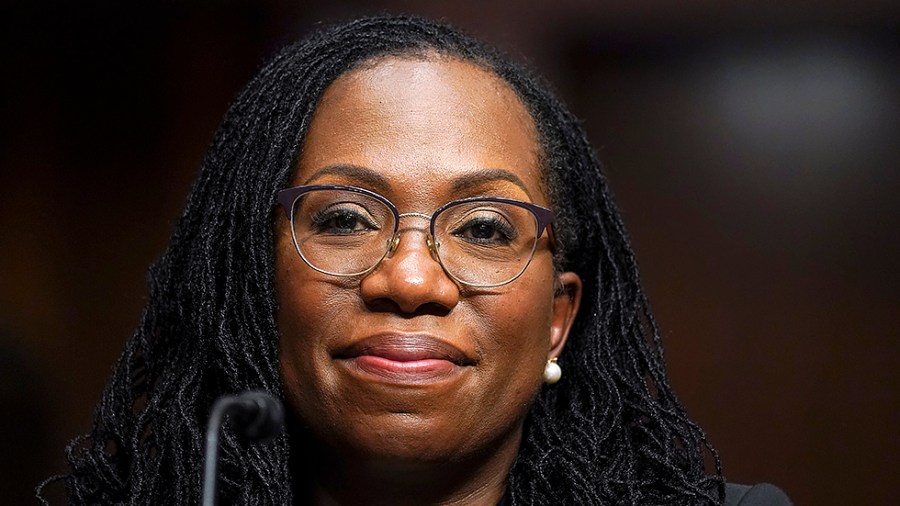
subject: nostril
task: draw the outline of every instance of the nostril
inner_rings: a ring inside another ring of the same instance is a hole
[[[405,317],[411,317],[427,315],[436,316],[446,316],[453,309],[438,302],[429,301],[413,306],[404,306],[397,299],[390,297],[381,297],[374,299],[365,301],[365,305],[369,311],[379,313],[389,313],[401,315]]]

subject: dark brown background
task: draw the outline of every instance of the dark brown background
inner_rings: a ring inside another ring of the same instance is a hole
[[[384,0],[377,8],[442,16],[525,60],[550,79],[584,122],[604,161],[631,233],[647,290],[663,330],[672,381],[682,399],[722,453],[727,478],[740,482],[772,481],[782,486],[799,505],[892,504],[897,498],[900,407],[900,276],[898,272],[900,69],[897,50],[900,10],[889,1],[776,2],[633,2],[457,2],[453,4]],[[0,7],[0,34],[4,50],[0,96],[0,331],[2,503],[27,505],[31,487],[41,477],[61,470],[64,442],[89,428],[92,406],[143,305],[145,268],[161,252],[209,140],[229,102],[265,56],[318,23],[376,10],[357,3],[232,0],[183,2],[12,2]]]

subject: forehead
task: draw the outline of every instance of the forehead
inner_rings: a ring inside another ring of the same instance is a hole
[[[332,83],[319,101],[302,148],[295,183],[330,182],[367,186],[368,180],[359,177],[360,171],[348,171],[345,177],[335,166],[349,166],[371,172],[387,188],[370,188],[387,194],[392,199],[412,198],[442,200],[467,196],[453,194],[461,191],[510,194],[519,191],[523,195],[509,195],[547,204],[542,188],[536,127],[523,103],[505,81],[476,65],[453,57],[429,55],[421,57],[385,57],[343,75]]]

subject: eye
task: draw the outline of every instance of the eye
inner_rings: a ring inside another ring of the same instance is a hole
[[[467,242],[475,244],[489,246],[510,244],[518,235],[514,226],[497,213],[483,213],[478,215],[470,216],[456,225],[451,231],[451,235]]]
[[[343,205],[335,205],[319,210],[311,216],[312,227],[317,233],[342,235],[357,234],[378,230],[381,228],[375,220],[364,208],[354,205],[345,204]]]

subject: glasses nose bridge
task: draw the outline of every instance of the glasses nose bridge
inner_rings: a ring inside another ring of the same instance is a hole
[[[427,215],[422,213],[414,212],[410,212],[406,213],[403,213],[398,215],[398,219],[400,219],[406,217],[418,217],[426,220],[430,223],[432,219],[432,215]]]
[[[389,250],[386,256],[389,257],[393,255],[399,246],[401,239],[401,232],[403,229],[399,224],[400,219],[408,217],[414,217],[423,219],[427,221],[428,225],[426,229],[426,244],[434,260],[440,263],[431,227],[433,220],[433,215],[427,215],[423,213],[415,212],[397,214],[398,222],[397,229],[391,241]]]

